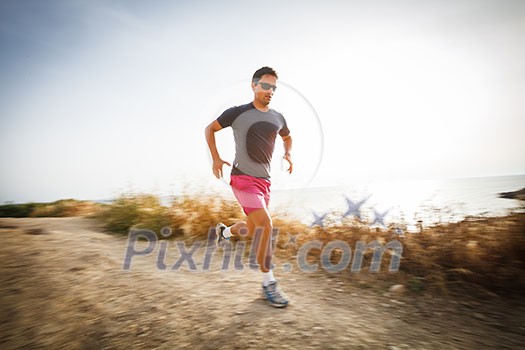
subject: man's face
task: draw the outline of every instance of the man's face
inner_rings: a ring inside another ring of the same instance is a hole
[[[252,82],[252,90],[254,91],[255,99],[263,105],[265,106],[269,104],[273,95],[275,86],[276,88],[277,78],[272,75],[267,74],[262,76],[260,80],[256,84]]]

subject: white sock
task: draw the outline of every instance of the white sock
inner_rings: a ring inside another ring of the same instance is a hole
[[[232,236],[231,229],[231,225],[230,227],[226,227],[223,231],[222,233],[224,237],[224,238],[228,238]]]
[[[276,281],[273,274],[273,270],[269,270],[269,272],[264,272],[262,273],[263,277],[263,286],[268,286],[271,282]]]

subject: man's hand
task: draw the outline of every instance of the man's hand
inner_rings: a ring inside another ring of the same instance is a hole
[[[291,174],[293,170],[293,163],[291,159],[291,154],[290,154],[292,146],[292,138],[290,134],[289,134],[285,136],[282,136],[284,147],[285,154],[284,155],[283,159],[284,159],[289,163],[289,167],[287,171]]]
[[[219,179],[223,177],[223,172],[222,168],[224,164],[225,164],[231,167],[231,164],[219,158],[219,159],[213,161],[213,164],[212,169],[214,174],[217,179]]]
[[[289,164],[289,168],[286,170],[291,174],[293,170],[293,162],[292,162],[290,153],[285,153],[284,157],[283,157]]]

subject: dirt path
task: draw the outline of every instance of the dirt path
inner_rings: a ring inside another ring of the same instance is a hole
[[[324,273],[278,272],[283,287],[292,302],[286,310],[269,307],[260,297],[260,276],[247,267],[242,271],[221,271],[221,258],[214,259],[209,272],[190,272],[185,262],[179,270],[173,271],[169,269],[178,259],[178,250],[170,245],[166,271],[156,269],[157,255],[134,257],[130,271],[122,271],[126,238],[106,234],[93,220],[78,218],[0,219],[0,323],[0,349],[131,349],[247,349],[251,348],[288,349],[310,348],[339,349],[517,349],[525,343],[525,302],[492,296],[482,300],[456,300],[406,294],[392,295],[360,287],[349,278]],[[202,270],[203,247],[195,255],[196,265]]]

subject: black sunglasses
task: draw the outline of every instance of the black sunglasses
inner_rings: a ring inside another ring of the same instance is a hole
[[[273,89],[271,90],[275,91],[277,87],[276,85],[272,85],[272,84],[261,82],[256,83],[259,84],[260,84],[263,89],[266,90]]]

